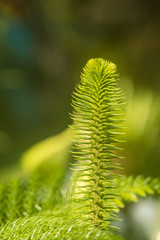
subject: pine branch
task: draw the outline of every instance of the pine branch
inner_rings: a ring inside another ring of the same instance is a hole
[[[141,176],[137,176],[136,178],[132,176],[127,177],[125,176],[117,178],[117,179],[115,183],[117,185],[117,189],[119,197],[116,199],[116,203],[120,208],[124,207],[124,203],[127,202],[136,202],[138,201],[140,197],[146,197],[147,195],[160,194],[160,184],[159,179],[153,179],[149,177],[145,178]]]
[[[52,211],[53,207],[59,202],[61,202],[61,198],[59,190],[59,183],[51,180],[53,179],[48,180],[47,182],[39,176],[35,175],[27,180],[17,179],[5,184],[0,184],[0,225],[20,217],[28,216],[48,210]]]
[[[124,96],[121,91],[117,86],[118,75],[116,70],[116,66],[112,63],[101,59],[90,59],[85,67],[81,76],[81,84],[77,86],[76,91],[73,95],[72,102],[74,109],[72,116],[75,123],[73,127],[74,135],[75,150],[73,153],[75,158],[78,162],[74,178],[75,192],[74,197],[83,207],[87,221],[90,221],[97,226],[105,226],[110,224],[108,223],[115,219],[114,213],[116,206],[109,200],[117,198],[117,194],[113,193],[115,187],[115,180],[118,176],[114,171],[120,168],[119,167],[114,160],[120,158],[115,152],[119,149],[116,145],[122,132],[123,112],[122,114]]]
[[[82,222],[78,220],[73,220],[64,216],[65,217],[50,217],[52,216],[45,217],[39,216],[20,218],[1,227],[0,230],[0,239],[12,239],[16,240],[23,239],[34,239],[38,240],[42,239],[53,240],[51,239],[64,240],[69,240],[67,239],[78,240],[76,239],[82,240],[86,239],[91,240],[95,239],[98,240],[122,240],[122,238],[117,235],[113,235],[111,232],[104,230],[99,229]]]

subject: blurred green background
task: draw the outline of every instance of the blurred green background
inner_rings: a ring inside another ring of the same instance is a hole
[[[102,0],[98,1],[94,0],[44,0],[0,0],[0,108],[0,179],[9,177],[16,173],[21,159],[23,169],[30,171],[30,164],[26,164],[31,153],[37,151],[49,152],[49,162],[53,161],[56,152],[56,157],[63,152],[60,162],[60,168],[71,160],[67,153],[70,147],[70,134],[67,130],[60,135],[64,141],[58,140],[61,145],[58,149],[52,136],[63,131],[71,121],[68,113],[72,111],[70,104],[71,94],[79,80],[80,71],[89,59],[95,57],[100,57],[110,60],[117,64],[121,77],[120,85],[124,89],[127,99],[126,142],[123,146],[125,159],[124,164],[126,173],[135,175],[140,174],[159,177],[160,167],[160,65],[160,1],[156,0],[149,1],[137,0],[132,1],[124,0]],[[32,145],[44,140],[38,149]],[[57,171],[58,159],[51,169]],[[43,163],[43,154],[39,153],[41,160],[36,160]]]

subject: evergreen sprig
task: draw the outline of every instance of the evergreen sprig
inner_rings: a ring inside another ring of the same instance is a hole
[[[123,240],[123,238],[117,235],[112,235],[114,234],[107,230],[102,231],[101,229],[93,227],[91,229],[91,226],[78,220],[74,220],[68,219],[64,214],[64,217],[42,216],[33,216],[29,218],[28,217],[22,218],[17,219],[1,227],[0,228],[0,239],[6,239],[4,240],[12,239],[17,240],[21,239],[26,240],[32,239],[37,240],[51,240],[55,239],[64,240],[78,240],[76,239],[83,240],[85,239],[90,240]]]
[[[54,181],[51,178],[50,181],[46,181],[37,174],[36,174],[28,179],[19,179],[13,180],[7,183],[0,184],[0,224],[4,224],[9,221],[12,221],[20,217],[30,216],[34,214],[40,213],[46,211],[52,211],[53,207],[59,202],[61,202],[61,195],[59,191],[59,183]]]
[[[118,196],[115,200],[115,202],[119,208],[121,208],[125,207],[125,203],[128,202],[135,202],[139,201],[139,198],[143,198],[148,196],[149,195],[153,195],[153,194],[157,195],[160,194],[160,183],[158,178],[153,179],[150,177],[145,178],[139,175],[140,176],[135,177],[131,176],[127,177],[126,176],[122,176],[116,179],[115,183],[117,187],[116,189],[118,193],[119,197]]]
[[[123,94],[117,85],[118,76],[115,64],[100,58],[98,59],[90,59],[83,70],[81,77],[81,84],[77,86],[76,91],[73,95],[72,103],[74,110],[72,117],[75,123],[73,127],[75,148],[74,155],[75,159],[78,160],[76,171],[74,177],[75,191],[74,198],[82,204],[88,221],[90,221],[97,226],[103,226],[107,224],[115,218],[114,212],[117,205],[111,204],[112,200],[118,197],[114,190],[115,188],[115,180],[118,175],[114,172],[121,167],[114,161],[120,157],[114,152],[120,149],[115,144],[120,141],[118,136],[122,133],[123,110],[124,97]]]

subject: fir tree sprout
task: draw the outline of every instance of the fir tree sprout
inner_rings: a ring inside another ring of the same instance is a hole
[[[72,102],[74,108],[73,119],[75,123],[73,127],[75,137],[74,139],[76,151],[74,153],[75,159],[79,161],[78,166],[75,176],[75,183],[77,188],[75,192],[80,197],[74,197],[85,207],[86,215],[91,222],[98,226],[102,226],[114,219],[114,213],[116,206],[112,200],[118,197],[114,190],[115,188],[115,180],[118,176],[115,172],[119,167],[114,160],[120,158],[116,154],[118,137],[121,133],[122,123],[122,119],[121,119],[124,100],[123,94],[117,85],[118,76],[115,64],[111,62],[100,59],[93,59],[89,60],[83,71],[81,78],[81,83],[77,86],[76,91],[73,95]]]

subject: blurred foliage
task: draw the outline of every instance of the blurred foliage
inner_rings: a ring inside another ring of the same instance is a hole
[[[137,175],[141,173],[147,176],[159,177],[159,173],[160,145],[160,97],[156,94],[154,94],[151,90],[142,88],[144,89],[135,90],[135,88],[129,84],[130,86],[128,90],[127,104],[126,137],[125,151],[124,154],[126,159],[125,164],[126,172],[129,174],[133,174]]]
[[[38,143],[33,146],[22,155],[21,159],[22,169],[26,172],[32,173],[37,171],[37,170],[42,173],[49,174],[59,174],[62,170],[67,168],[68,170],[68,164],[71,160],[70,147],[71,149],[71,137],[72,133],[70,129],[71,128],[68,128],[61,133],[57,135],[44,140]]]
[[[10,181],[6,183],[0,184],[0,226],[7,222],[15,220],[17,218],[29,216],[33,214],[36,214],[42,211],[48,211],[48,213],[52,211],[56,204],[60,204],[62,202],[61,199],[60,186],[63,184],[60,178],[56,176],[49,176],[47,178],[36,172],[30,178],[20,177],[15,178]]]

